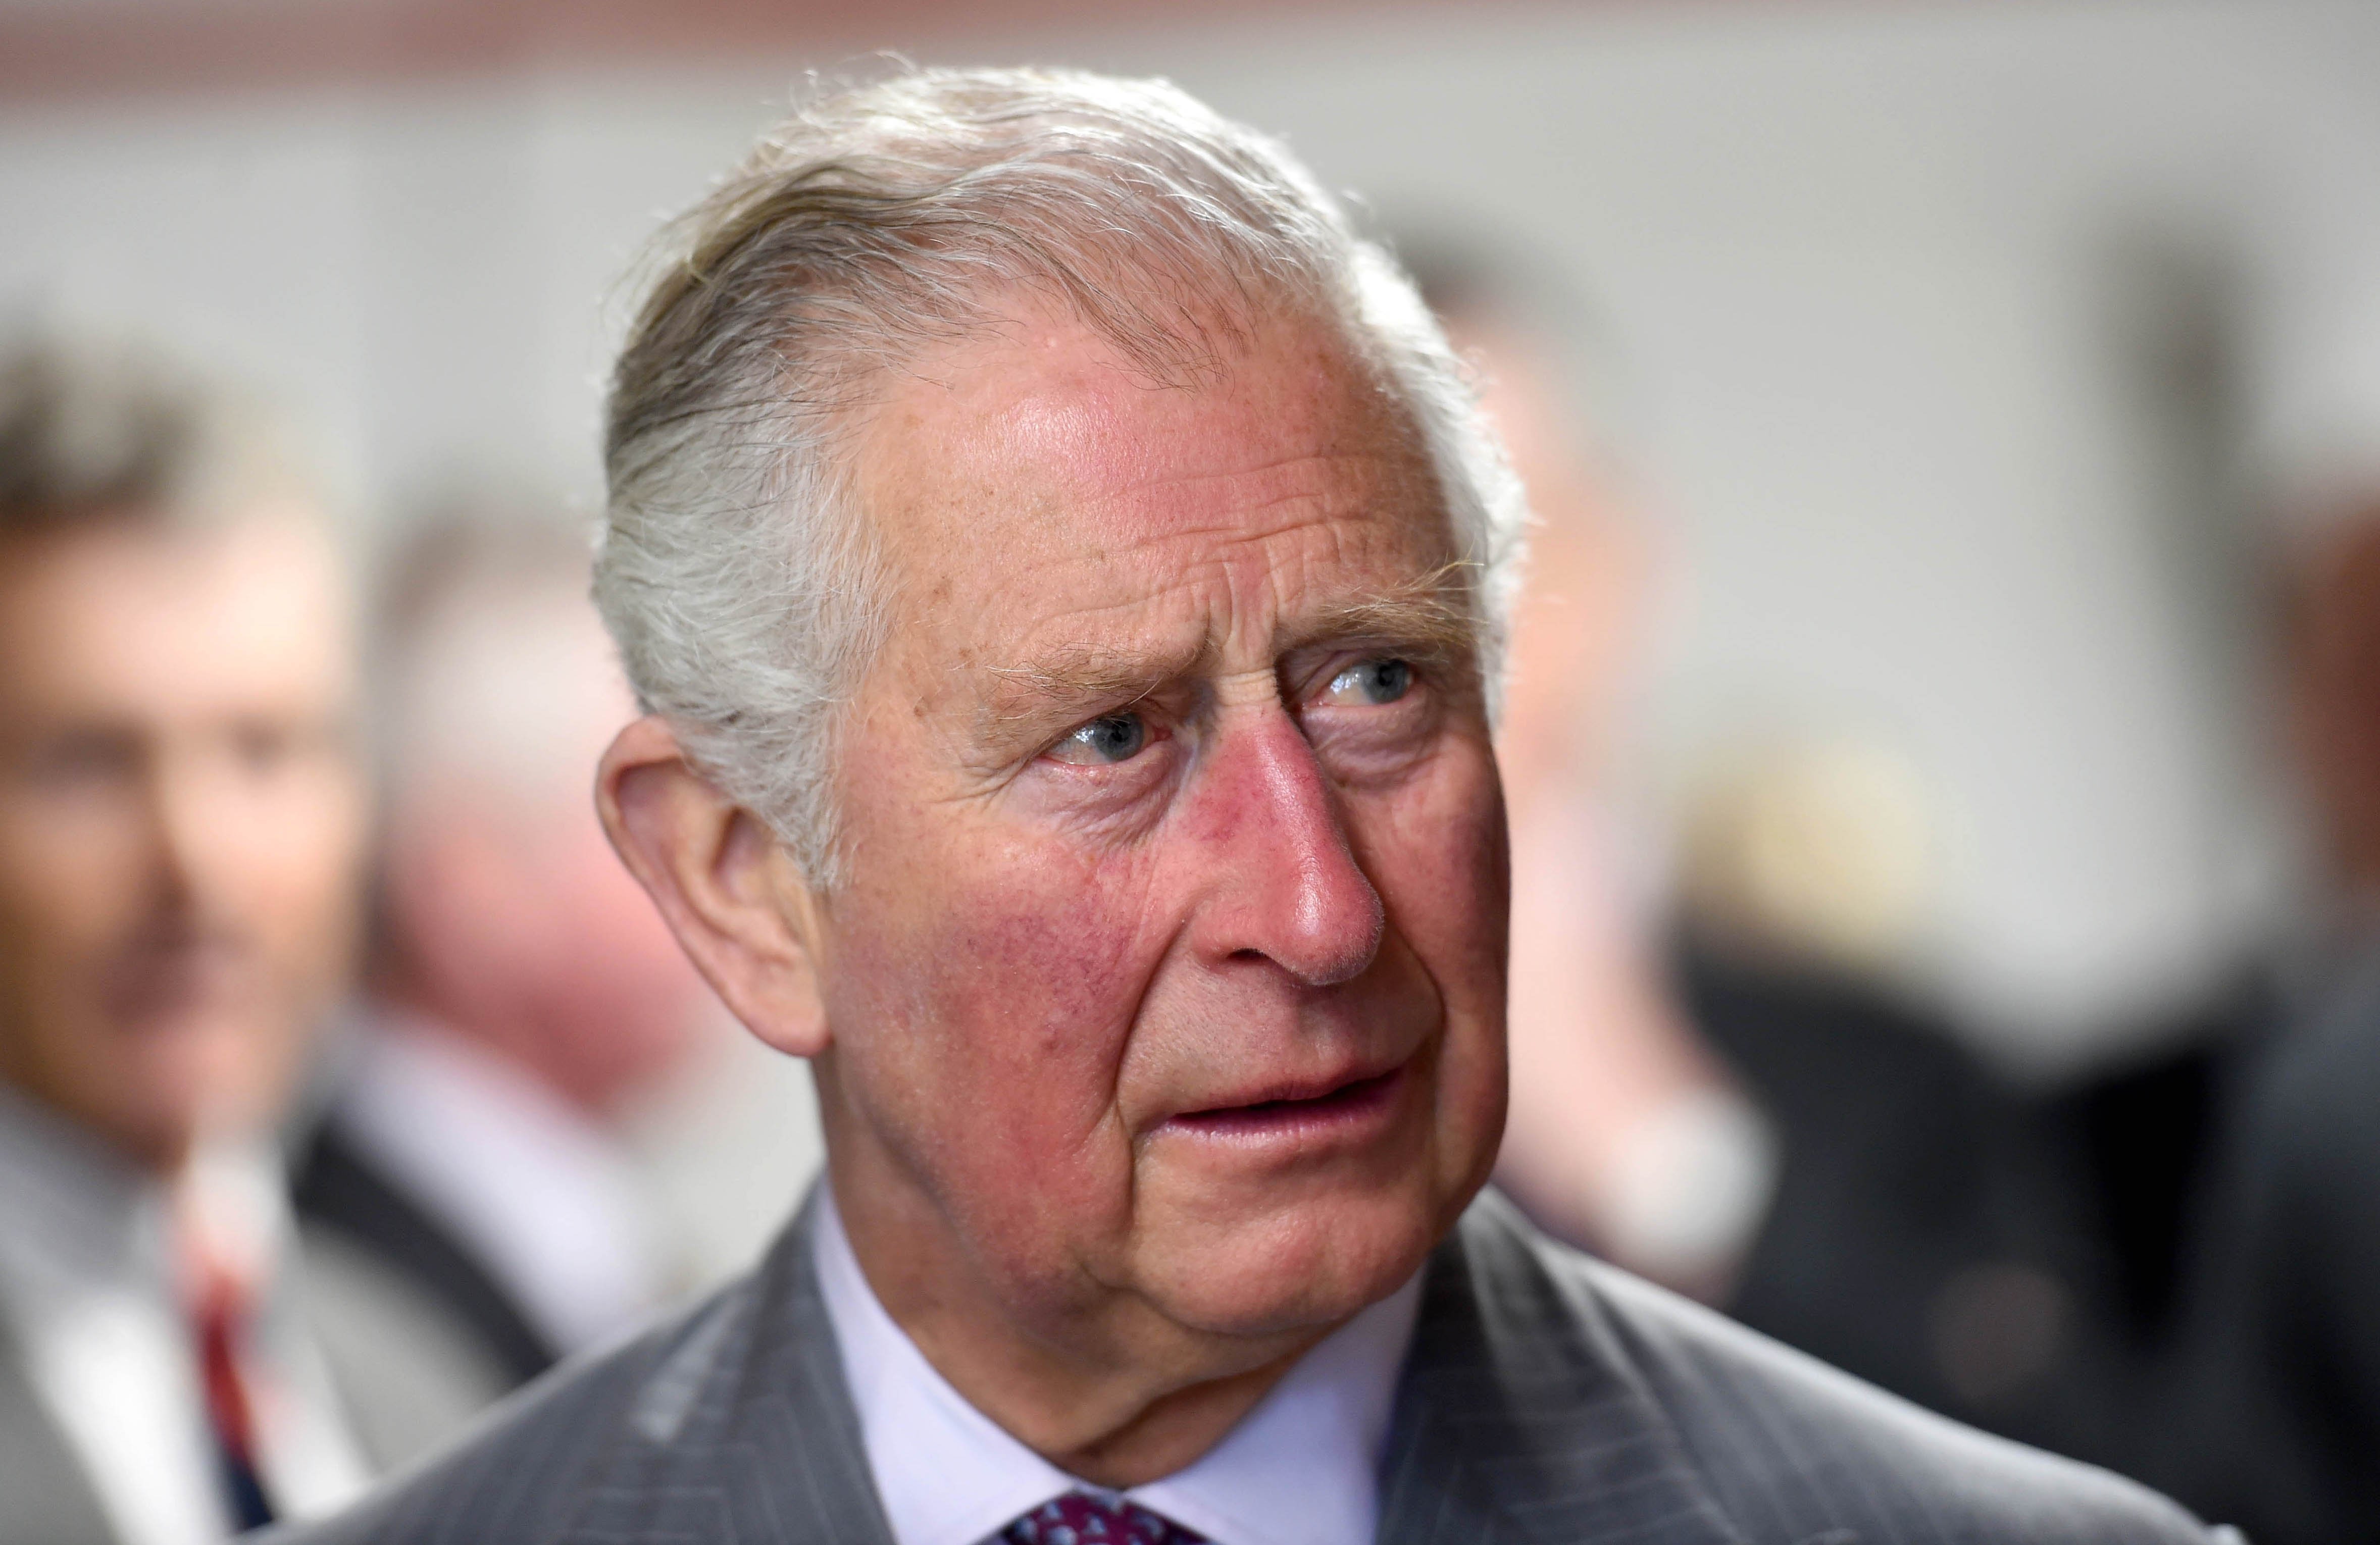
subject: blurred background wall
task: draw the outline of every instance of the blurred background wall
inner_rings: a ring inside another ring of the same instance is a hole
[[[1155,5],[571,6],[402,0],[0,0],[0,304],[155,326],[287,390],[337,451],[365,521],[452,477],[493,476],[601,502],[594,435],[616,282],[650,232],[742,151],[805,69],[867,68],[862,51],[893,45],[924,61],[1060,62],[1171,76],[1225,112],[1274,130],[1399,231],[1450,230],[1508,248],[1575,287],[1604,433],[1655,536],[1659,600],[1641,703],[1619,750],[1640,906],[1660,904],[1667,832],[1694,780],[1747,733],[1818,729],[1888,742],[1916,766],[1937,808],[1941,862],[1923,947],[1905,970],[2008,1068],[2052,1080],[2131,1054],[2165,1012],[2211,987],[2289,914],[2299,878],[2262,695],[2264,573],[2275,480],[2319,476],[2358,422],[2380,425],[2380,386],[2355,376],[2380,327],[2380,9],[2305,0],[2180,4],[1653,4],[1226,7],[1196,19]],[[657,1117],[667,1182],[722,1257],[738,1253],[817,1153],[755,1055],[694,1104],[735,1118]],[[755,1165],[785,1178],[752,1197]]]

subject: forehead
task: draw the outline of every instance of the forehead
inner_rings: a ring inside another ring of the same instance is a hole
[[[251,516],[188,528],[124,518],[0,537],[0,700],[11,713],[166,718],[344,693],[351,678],[349,603],[338,561],[326,535],[303,513],[262,510]]]
[[[1202,610],[1235,627],[1356,599],[1423,579],[1450,560],[1451,545],[1436,477],[1407,415],[1323,322],[1277,320],[1195,384],[1154,384],[1087,327],[1041,317],[920,362],[895,380],[860,439],[857,489],[900,585],[902,627],[1004,648],[1163,623],[1175,612]]]

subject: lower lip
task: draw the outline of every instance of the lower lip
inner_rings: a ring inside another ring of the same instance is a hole
[[[1311,1100],[1273,1102],[1200,1112],[1172,1117],[1163,1126],[1187,1136],[1236,1147],[1304,1147],[1366,1137],[1390,1119],[1406,1080],[1406,1069],[1402,1068],[1345,1086],[1330,1094]]]

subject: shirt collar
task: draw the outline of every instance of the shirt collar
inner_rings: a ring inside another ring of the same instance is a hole
[[[0,1296],[24,1313],[55,1300],[71,1301],[95,1287],[122,1288],[171,1300],[182,1286],[179,1231],[195,1228],[223,1268],[260,1297],[275,1283],[292,1232],[280,1155],[268,1139],[212,1141],[194,1153],[188,1167],[171,1182],[140,1170],[103,1141],[21,1092],[0,1085]]]
[[[1216,1447],[1184,1470],[1123,1494],[1222,1545],[1371,1545],[1378,1516],[1377,1472],[1399,1377],[1419,1310],[1420,1273],[1316,1345]],[[1026,1512],[1070,1490],[1098,1491],[1047,1462],[975,1408],[937,1372],[880,1303],[858,1266],[831,1193],[823,1185],[813,1216],[813,1261],[860,1425],[862,1442],[896,1545],[978,1545]]]
[[[17,1293],[42,1292],[56,1279],[70,1281],[162,1279],[166,1267],[164,1189],[96,1139],[28,1095],[0,1084],[0,1269],[13,1278]]]

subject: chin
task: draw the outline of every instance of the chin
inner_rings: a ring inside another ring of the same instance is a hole
[[[154,1098],[127,1099],[121,1089],[103,1101],[87,1101],[72,1115],[121,1155],[153,1174],[166,1177],[179,1170],[210,1131],[183,1096],[170,1092]]]
[[[1422,1265],[1442,1232],[1447,1208],[1420,1186],[1308,1195],[1239,1220],[1207,1217],[1173,1220],[1162,1230],[1160,1251],[1142,1273],[1150,1296],[1177,1322],[1217,1335],[1268,1336],[1330,1328],[1395,1291]]]
[[[245,1140],[269,1129],[282,1103],[286,1080],[276,1059],[263,1056],[253,1032],[234,1032],[177,1035],[121,1080],[119,1087],[140,1091],[138,1097],[119,1106],[123,1140],[154,1153],[186,1155],[194,1147],[211,1141]]]

